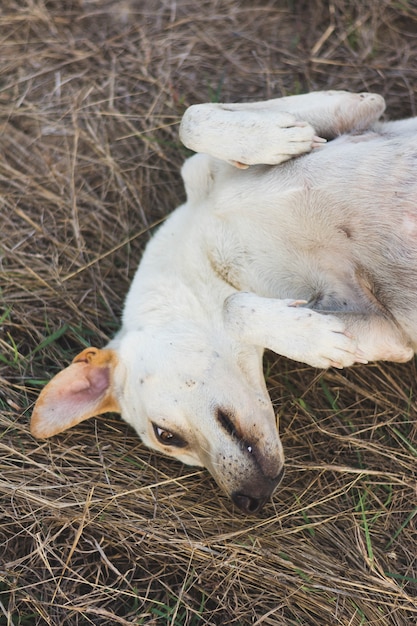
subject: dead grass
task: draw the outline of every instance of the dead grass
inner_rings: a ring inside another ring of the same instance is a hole
[[[34,441],[27,430],[30,411],[41,385],[87,344],[103,345],[117,327],[124,296],[151,229],[182,199],[178,171],[185,154],[177,139],[177,124],[186,105],[199,101],[255,99],[325,88],[377,91],[386,97],[392,117],[416,114],[417,8],[413,0],[315,0],[309,1],[147,0],[5,0],[0,7],[0,186],[1,192],[0,289],[0,626],[145,624],[194,625],[241,624],[331,626],[387,625],[406,626],[417,623],[416,364],[357,367],[345,372],[318,372],[269,355],[266,362],[269,386],[279,413],[288,462],[285,483],[259,518],[245,518],[231,507],[206,472],[180,466],[146,450],[131,430],[116,417],[95,419],[47,442]]]

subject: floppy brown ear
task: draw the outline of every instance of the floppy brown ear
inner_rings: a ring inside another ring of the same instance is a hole
[[[112,384],[114,368],[117,362],[117,354],[111,349],[99,349],[92,347],[86,349],[76,356],[71,365],[66,368],[54,377],[43,389],[35,405],[31,420],[31,433],[38,438],[46,438],[61,432],[93,416],[112,411],[120,412],[120,408],[113,394]]]

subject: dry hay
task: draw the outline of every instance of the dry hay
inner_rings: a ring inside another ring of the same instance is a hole
[[[279,414],[288,468],[283,486],[258,518],[246,518],[234,509],[205,471],[182,467],[145,449],[131,430],[115,416],[92,420],[47,442],[33,440],[27,429],[32,405],[44,382],[87,344],[103,345],[116,329],[124,297],[142,249],[154,227],[183,197],[178,171],[186,153],[177,140],[177,124],[186,106],[199,101],[253,99],[326,88],[377,91],[385,96],[393,117],[416,114],[417,10],[414,0],[208,1],[3,0],[0,10],[1,219],[0,438],[0,625],[216,624],[333,625],[410,625],[417,622],[416,485],[416,364],[356,367],[344,372],[320,372],[268,355],[266,365],[269,386]]]

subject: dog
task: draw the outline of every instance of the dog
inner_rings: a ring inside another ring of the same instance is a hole
[[[179,133],[184,145],[196,152],[182,167],[187,201],[172,213],[148,244],[126,299],[121,329],[104,349],[86,348],[42,390],[32,414],[31,431],[36,438],[50,437],[92,416],[115,411],[131,424],[146,445],[190,465],[206,467],[224,492],[246,514],[257,513],[274,492],[284,473],[284,456],[273,409],[261,368],[264,349],[319,368],[340,367],[377,360],[408,361],[417,349],[417,119],[389,122],[379,122],[386,105],[378,94],[327,91],[246,104],[195,104],[185,111]]]

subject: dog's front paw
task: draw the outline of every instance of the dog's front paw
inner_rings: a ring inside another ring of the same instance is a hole
[[[249,165],[258,164],[276,165],[296,156],[304,154],[325,143],[324,139],[317,137],[314,128],[306,122],[297,120],[293,115],[269,110],[251,112],[251,116],[256,114],[256,123],[247,125],[244,131],[244,140],[241,147],[242,151],[242,161]]]
[[[235,140],[232,145],[235,155],[234,161],[247,166],[256,164],[277,165],[296,156],[307,153],[323,144],[327,141],[317,136],[313,127],[306,122],[297,120],[293,115],[268,109],[253,111],[241,111],[235,118],[237,123]]]
[[[240,292],[228,297],[224,304],[224,320],[227,328],[235,337],[244,342],[264,347],[294,360],[306,363],[314,367],[327,368],[331,366],[341,368],[349,366],[356,362],[367,363],[358,347],[355,338],[347,332],[344,322],[334,315],[326,315],[301,306],[303,302],[260,297],[254,294]]]
[[[264,107],[260,106],[253,108],[242,105],[202,104],[189,107],[183,117],[180,128],[180,138],[187,147],[197,152],[202,152],[242,167],[257,164],[276,165],[298,155],[304,154],[321,145],[326,141],[317,136],[313,126],[291,114],[277,110],[266,103]]]
[[[333,367],[341,368],[350,366],[356,363],[368,363],[362,352],[358,349],[356,339],[347,331],[344,323],[334,315],[324,315],[301,307],[293,319],[294,324],[291,328],[293,335],[293,354],[287,354],[291,358],[304,362],[314,367],[324,368]],[[291,302],[290,307],[295,305]]]

